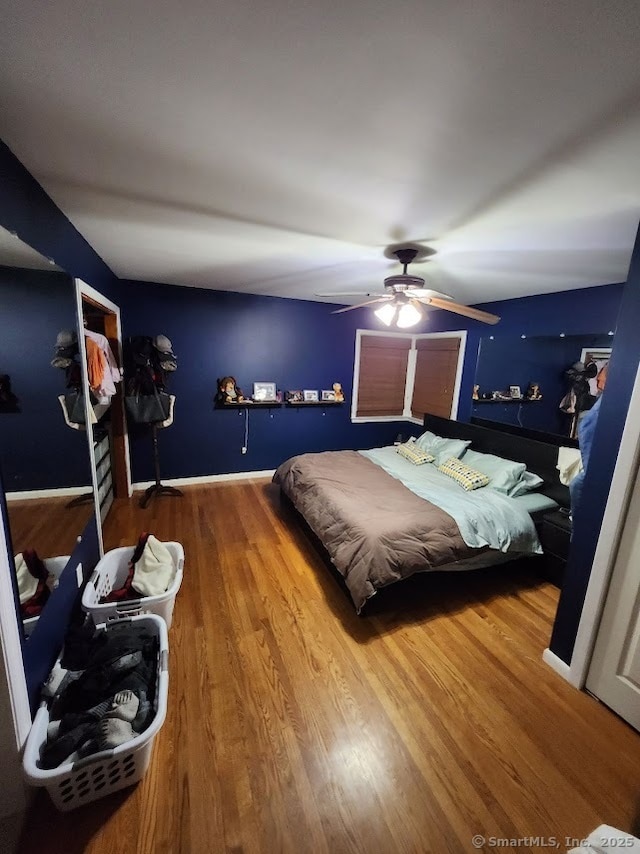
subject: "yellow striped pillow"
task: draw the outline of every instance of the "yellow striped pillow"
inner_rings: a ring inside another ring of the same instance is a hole
[[[415,442],[408,442],[408,443],[397,445],[396,450],[397,452],[409,461],[416,465],[433,462],[435,458],[433,455],[422,450],[416,446]]]
[[[490,478],[483,473],[473,468],[461,460],[453,457],[447,460],[438,467],[439,471],[451,478],[461,486],[466,491],[474,490],[485,486],[489,484]]]

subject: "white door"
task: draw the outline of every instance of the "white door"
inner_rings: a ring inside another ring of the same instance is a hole
[[[606,600],[586,684],[588,689],[621,716],[635,728],[640,730],[640,473],[636,471],[635,481]]]

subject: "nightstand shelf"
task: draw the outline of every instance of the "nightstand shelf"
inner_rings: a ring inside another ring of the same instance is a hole
[[[546,578],[558,587],[562,587],[563,579],[570,548],[572,525],[569,515],[558,510],[553,510],[544,514],[538,526],[540,541],[544,551],[544,574]]]

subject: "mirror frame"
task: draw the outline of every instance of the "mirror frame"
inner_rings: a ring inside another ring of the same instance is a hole
[[[74,278],[75,287],[76,307],[79,329],[78,333],[81,358],[85,413],[85,423],[90,425],[90,397],[87,370],[87,362],[85,341],[82,333],[83,327],[83,301],[88,302],[116,318],[118,349],[117,357],[121,366],[123,364],[122,335],[120,309],[117,305],[79,278]],[[100,499],[93,439],[91,433],[87,431],[92,482],[94,497],[94,513],[96,521],[100,557],[104,557],[104,546],[101,517]],[[123,432],[122,430],[123,446],[124,470],[126,478],[126,494],[129,499],[133,493],[131,474],[130,451],[126,419],[122,411]],[[118,405],[122,406],[122,394]]]

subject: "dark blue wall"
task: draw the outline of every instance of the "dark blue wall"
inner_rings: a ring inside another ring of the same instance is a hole
[[[0,373],[8,373],[11,377],[13,390],[20,400],[19,413],[0,414],[0,463],[3,470],[5,490],[14,491],[83,486],[91,484],[86,433],[66,426],[57,397],[65,392],[65,372],[50,366],[58,331],[77,329],[75,299],[72,280],[66,274],[0,267]]]
[[[614,284],[489,303],[478,304],[478,307],[502,316],[500,323],[493,327],[442,311],[431,312],[425,324],[418,328],[420,332],[438,331],[468,330],[458,420],[468,421],[472,414],[472,394],[480,339],[493,333],[496,341],[504,338],[512,339],[523,334],[527,336],[554,336],[563,333],[567,335],[580,335],[603,331],[615,330],[624,284]]]
[[[481,341],[475,382],[480,385],[480,393],[496,390],[508,391],[510,385],[518,385],[524,395],[530,382],[538,382],[542,392],[542,399],[531,402],[513,403],[474,401],[472,405],[472,415],[540,431],[569,435],[573,417],[559,409],[559,404],[569,388],[564,371],[579,359],[583,348],[611,348],[615,339],[605,334],[598,335],[554,336],[510,337],[497,330],[493,338],[484,336]]]
[[[572,547],[550,646],[551,650],[565,662],[570,663],[576,635],[606,504],[640,358],[640,233],[639,229],[627,282],[621,303],[614,346],[608,373],[607,383],[603,396],[583,491],[584,497],[574,518]]]
[[[160,434],[162,476],[168,478],[271,469],[295,453],[332,449],[361,448],[390,443],[398,432],[398,423],[351,424],[350,408],[356,328],[369,318],[362,311],[333,316],[331,306],[311,302],[130,281],[123,304],[123,332],[125,336],[166,334],[171,340],[178,360],[178,370],[170,376],[169,391],[177,396],[174,425]],[[279,389],[330,389],[335,380],[342,383],[347,402],[335,407],[253,409],[249,414],[248,454],[243,455],[245,413],[215,409],[216,378],[232,374],[246,395],[251,395],[254,381],[274,381]],[[137,482],[153,479],[149,434],[142,430],[131,433],[133,479]]]

